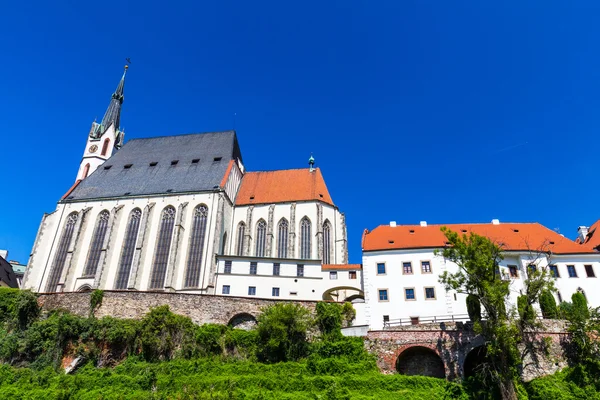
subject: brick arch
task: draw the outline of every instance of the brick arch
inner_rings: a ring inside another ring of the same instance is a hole
[[[227,325],[233,328],[242,329],[252,329],[256,327],[257,321],[256,317],[252,314],[247,312],[240,312],[231,317],[228,322]]]
[[[445,379],[447,374],[446,366],[436,346],[430,343],[416,343],[414,344],[406,345],[399,348],[396,353],[396,359],[395,364],[397,372],[404,375],[418,375],[435,377]]]

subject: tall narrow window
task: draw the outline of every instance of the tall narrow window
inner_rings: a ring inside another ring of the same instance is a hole
[[[82,178],[84,179],[88,176],[90,167],[90,165],[91,164],[87,163],[84,168],[83,174]]]
[[[288,232],[289,226],[288,221],[283,217],[278,224],[278,241],[277,239],[278,257],[281,258],[287,258],[288,238]]]
[[[101,156],[105,156],[107,154],[108,148],[110,141],[109,137],[104,140],[103,146],[101,152]]]
[[[64,268],[64,266],[74,231],[74,227],[78,218],[78,213],[73,213],[68,216],[59,241],[57,250],[52,264],[51,271],[46,287],[46,292],[55,292]]]
[[[323,231],[323,253],[322,264],[331,264],[331,250],[332,246],[331,229],[331,225],[328,220],[324,222]]]
[[[153,270],[151,276],[150,289],[162,289],[164,285],[171,243],[176,212],[175,208],[171,206],[167,206],[162,212],[159,233],[155,250]]]
[[[256,244],[255,255],[258,257],[264,257],[266,244],[266,222],[262,219],[258,221],[256,231]]]
[[[300,241],[300,249],[301,251],[300,258],[305,259],[311,259],[311,224],[310,220],[305,216],[300,223],[301,234]]]
[[[107,210],[103,210],[98,216],[93,234],[86,265],[84,271],[84,276],[92,277],[96,275],[97,269],[102,251],[103,244],[105,239],[110,214]]]
[[[130,213],[122,249],[116,281],[115,288],[121,290],[127,288],[135,247],[138,234],[141,216],[141,210],[137,208]]]
[[[190,244],[185,284],[185,287],[198,287],[199,284],[200,274],[202,264],[203,250],[205,240],[208,214],[208,209],[206,205],[202,204],[194,209],[193,223],[190,240]]]
[[[241,256],[243,255],[244,247],[245,226],[246,225],[242,222],[241,221],[238,225],[237,234],[237,242],[236,255]]]

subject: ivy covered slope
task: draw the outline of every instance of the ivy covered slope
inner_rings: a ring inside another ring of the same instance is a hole
[[[380,374],[373,357],[364,351],[362,339],[342,337],[340,327],[355,317],[351,304],[319,303],[314,318],[302,305],[278,304],[265,309],[254,330],[246,331],[213,324],[196,326],[189,318],[174,314],[165,306],[155,308],[139,321],[107,317],[96,319],[93,312],[102,301],[102,292],[95,292],[91,297],[89,318],[82,318],[59,310],[46,315],[41,314],[34,293],[0,288],[0,399],[103,399],[430,399],[459,399],[492,398],[494,391],[477,382],[453,383],[434,378]],[[579,316],[581,322],[573,324],[582,334],[574,333],[582,344],[576,354],[582,361],[577,367],[532,382],[519,390],[519,398],[542,399],[600,398],[592,349],[584,348],[592,319],[578,299],[574,301],[570,313]],[[66,374],[63,367],[79,365],[73,373]]]

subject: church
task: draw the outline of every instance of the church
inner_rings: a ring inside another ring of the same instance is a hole
[[[112,290],[160,291],[303,300],[342,300],[362,298],[361,283],[361,266],[349,264],[345,218],[333,201],[320,169],[314,167],[314,158],[309,158],[309,168],[271,171],[246,171],[235,130],[137,139],[125,142],[120,125],[127,66],[101,121],[92,123],[75,181],[58,203],[55,211],[43,216],[30,257],[23,287],[40,293],[71,292],[97,289]]]

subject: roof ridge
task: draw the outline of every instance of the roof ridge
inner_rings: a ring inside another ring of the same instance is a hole
[[[536,224],[548,228],[545,226],[538,222],[502,222],[496,225],[491,222],[475,222],[473,223],[469,222],[464,223],[436,223],[432,224],[428,223],[425,227],[434,226],[441,226],[464,225],[490,225],[499,226],[511,224],[528,225],[532,225]],[[419,224],[397,224],[396,227],[424,227]],[[379,227],[389,227],[389,224],[379,224],[375,229]]]
[[[212,131],[202,132],[186,133],[180,134],[166,135],[156,136],[141,138],[132,138],[127,141],[127,143],[131,142],[132,141],[147,140],[163,138],[167,138],[184,136],[201,135],[208,134],[231,133],[236,133],[236,131],[234,130],[226,130],[224,131]]]
[[[257,173],[268,172],[290,171],[296,171],[305,170],[309,171],[311,169],[309,168],[291,168],[287,169],[281,169],[271,170],[251,171],[247,171],[245,174]],[[317,167],[313,169],[315,170],[319,170],[319,168]]]

